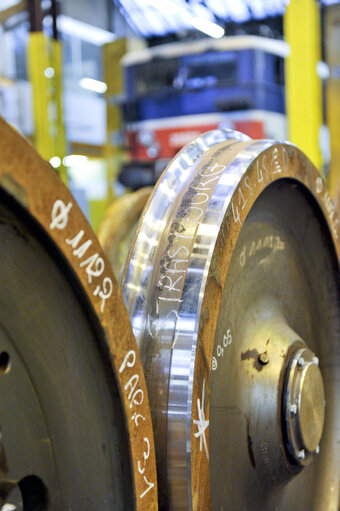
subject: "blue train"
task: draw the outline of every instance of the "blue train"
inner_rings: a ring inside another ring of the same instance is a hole
[[[254,138],[286,138],[286,127],[284,81],[284,59],[289,53],[288,45],[282,41],[253,36],[233,36],[216,40],[208,39],[191,42],[169,44],[128,53],[122,60],[124,68],[126,99],[123,110],[124,123],[132,163],[124,167],[152,169],[161,161],[168,161],[180,148],[203,132],[219,127],[237,129]]]

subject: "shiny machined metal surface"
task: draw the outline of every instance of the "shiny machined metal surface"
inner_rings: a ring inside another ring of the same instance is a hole
[[[217,130],[203,135],[184,148],[171,163],[159,181],[138,228],[122,278],[123,292],[141,354],[149,391],[156,445],[160,505],[162,509],[256,511],[261,510],[337,511],[339,504],[340,459],[339,454],[340,425],[339,394],[340,340],[338,241],[337,219],[324,182],[314,167],[296,147],[267,140],[252,141],[237,133]],[[312,354],[305,368],[295,374],[299,349]]]
[[[143,371],[125,307],[116,281],[96,238],[73,198],[47,162],[43,161],[30,145],[0,118],[0,508],[5,509],[52,511],[71,509],[86,511],[100,510],[158,510],[154,446],[150,411]]]

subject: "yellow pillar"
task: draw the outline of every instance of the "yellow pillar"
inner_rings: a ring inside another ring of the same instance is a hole
[[[286,100],[286,106],[288,121],[289,140],[302,149],[318,168],[322,170],[322,157],[319,142],[319,131],[323,121],[322,108],[322,84],[317,72],[317,64],[321,58],[321,42],[320,37],[321,29],[319,4],[314,0],[291,0],[284,15],[284,30],[285,38],[290,47],[290,55],[286,60],[285,66]]]
[[[330,70],[330,76],[327,81],[326,92],[326,100],[327,122],[330,133],[331,159],[328,178],[328,183],[332,197],[336,196],[337,201],[340,207],[340,112],[340,47],[339,43],[340,39],[340,4],[335,4],[327,7],[325,28],[326,56],[326,61]]]
[[[109,204],[114,198],[112,187],[112,182],[116,179],[122,164],[126,157],[126,152],[123,148],[119,139],[122,132],[122,124],[121,111],[119,105],[119,101],[123,94],[124,88],[122,67],[120,61],[123,56],[127,51],[127,39],[119,39],[104,45],[103,51],[104,71],[104,78],[107,85],[106,99],[107,103],[107,138],[105,146],[105,154],[107,166],[108,188],[108,198]]]
[[[46,37],[43,33],[38,31],[30,33],[27,56],[28,56],[28,68],[29,78],[32,86],[33,102],[34,130],[34,137],[35,145],[39,153],[48,161],[55,156],[59,157],[62,163],[65,153],[65,136],[62,112],[62,93],[61,52],[62,50],[60,42]],[[65,183],[67,181],[65,169],[62,165],[57,169]]]
[[[63,116],[63,99],[62,76],[62,44],[59,40],[51,39],[52,47],[52,64],[55,72],[53,80],[54,80],[54,98],[56,113],[56,119],[55,123],[56,127],[56,135],[55,140],[56,154],[62,161],[66,154],[66,141],[65,128]],[[58,171],[65,184],[67,184],[67,172],[65,167],[62,163]]]

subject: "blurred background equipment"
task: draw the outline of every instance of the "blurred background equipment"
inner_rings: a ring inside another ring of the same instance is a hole
[[[109,204],[130,189],[153,185],[171,157],[186,143],[205,130],[217,127],[238,129],[254,137],[289,138],[300,146],[328,178],[333,196],[338,181],[337,140],[339,94],[337,87],[338,1],[295,0],[289,3],[283,0],[165,0],[159,3],[152,0],[99,0],[94,3],[87,0],[30,0],[26,3],[13,0],[0,0],[0,114],[34,142],[37,148],[69,185],[90,222],[97,229]]]
[[[52,22],[52,33],[50,38],[43,33],[43,14],[40,0],[27,0],[29,14],[30,32],[27,54],[28,76],[32,86],[33,100],[34,132],[34,143],[40,154],[48,161],[52,159],[60,162],[59,171],[65,182],[67,182],[67,177],[63,163],[66,149],[62,105],[62,47],[58,39],[57,16],[58,5],[56,0],[51,0],[50,9],[50,14]]]
[[[287,139],[284,92],[284,59],[288,54],[288,45],[282,41],[273,41],[255,36],[235,36],[216,40],[212,39],[183,43],[174,43],[142,50],[126,55],[122,60],[125,71],[125,80],[127,99],[124,105],[123,114],[131,161],[123,167],[120,181],[135,188],[135,168],[140,173],[142,185],[147,171],[155,183],[166,164],[181,148],[202,133],[218,127],[236,129],[254,138],[272,138],[282,140]]]

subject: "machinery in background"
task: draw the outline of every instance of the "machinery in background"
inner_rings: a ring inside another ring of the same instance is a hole
[[[217,40],[207,39],[194,42],[174,43],[128,53],[121,59],[124,68],[126,97],[123,106],[123,117],[130,161],[124,165],[120,177],[121,182],[133,189],[153,184],[171,158],[187,143],[206,131],[219,127],[239,130],[253,138],[268,138],[284,140],[287,134],[285,110],[284,81],[284,58],[288,53],[288,45],[282,41],[252,36],[234,36]]]

